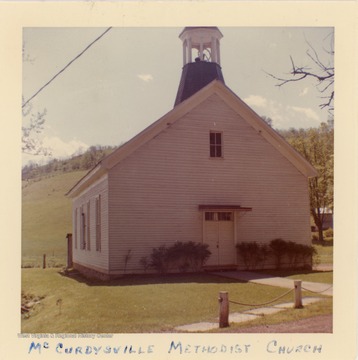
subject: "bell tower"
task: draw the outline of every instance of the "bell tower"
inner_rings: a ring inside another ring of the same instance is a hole
[[[195,59],[202,61],[207,61],[216,63],[220,65],[220,40],[223,36],[217,27],[186,27],[179,36],[183,43],[183,65],[190,63]],[[195,57],[195,51],[197,52]]]
[[[178,37],[182,40],[183,48],[183,67],[182,74],[175,102],[175,106],[188,98],[215,79],[225,82],[224,81],[220,65],[220,40],[223,36],[218,27],[185,27]]]

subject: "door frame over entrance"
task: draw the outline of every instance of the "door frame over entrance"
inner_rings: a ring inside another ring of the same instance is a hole
[[[220,259],[222,259],[220,256],[220,222],[230,221],[233,227],[232,230],[232,252],[233,250],[236,254],[235,247],[237,240],[237,224],[238,212],[243,212],[252,211],[252,208],[246,207],[242,207],[239,205],[199,205],[199,209],[202,213],[202,242],[207,244],[207,232],[208,227],[206,223],[208,221],[215,221],[219,224],[217,226],[218,236],[217,242],[218,254],[212,254],[218,258],[217,264],[208,264],[207,267],[224,268],[230,266],[236,266],[237,262],[236,255],[234,262],[229,264],[227,263],[220,263]],[[208,217],[205,213],[213,213]],[[226,246],[228,246],[227,237],[226,239]],[[209,218],[212,216],[213,219]],[[221,216],[218,214],[222,214]],[[214,228],[216,229],[215,225]]]

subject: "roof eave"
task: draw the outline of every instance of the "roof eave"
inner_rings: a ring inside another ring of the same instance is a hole
[[[280,135],[278,133],[262,120],[260,116],[243,101],[229,88],[225,84],[218,82],[216,89],[217,89],[216,93],[243,118],[262,136],[284,156],[304,175],[309,178],[315,177],[319,176],[317,170],[295,149]],[[239,103],[236,101],[239,100]]]
[[[102,162],[100,162],[93,168],[72,187],[65,195],[70,198],[74,198],[79,195],[80,195],[82,191],[99,179],[104,175],[107,173],[107,169],[103,166]]]
[[[210,91],[211,86],[214,86],[213,82],[206,86],[201,90],[176,106],[162,117],[143,130],[126,143],[102,160],[102,165],[109,170],[140,147],[171,126],[176,121],[192,110],[196,106],[207,98],[208,91]]]
[[[67,197],[73,198],[77,196],[88,186],[94,182],[140,147],[166,129],[172,125],[175,121],[183,116],[198,104],[206,98],[208,89],[205,91],[200,91],[176,106],[162,117],[150,125],[127,142],[115,150],[104,158],[69,190],[66,194]],[[213,85],[211,83],[204,88],[208,88]]]

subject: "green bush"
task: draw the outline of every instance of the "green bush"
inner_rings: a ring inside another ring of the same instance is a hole
[[[293,268],[304,267],[307,262],[311,260],[313,255],[316,254],[316,249],[312,246],[300,244],[290,241],[285,241],[281,239],[275,239],[270,242],[271,251],[274,256],[276,260],[276,268],[280,269],[283,264],[283,259],[286,257],[288,260],[288,267]]]
[[[314,244],[329,245],[333,245],[333,242],[334,232],[332,228],[329,228],[323,231],[323,240],[325,241],[321,242],[319,240],[318,234],[317,232],[312,234],[312,243]]]
[[[208,249],[208,245],[206,244],[191,242],[178,242],[169,247],[161,246],[152,250],[151,257],[150,266],[160,273],[166,273],[170,270],[178,271],[181,272],[194,271],[199,271],[209,257],[211,253]]]
[[[327,238],[333,238],[333,230],[332,228],[328,228],[328,229],[324,231],[324,237]]]
[[[269,253],[268,245],[263,244],[259,244],[256,242],[244,242],[236,244],[237,251],[239,255],[242,259],[244,263],[247,270],[255,269],[259,266],[263,267]]]
[[[157,248],[152,249],[150,265],[152,267],[160,273],[167,273],[168,269],[168,250],[165,246],[161,246]]]
[[[286,247],[285,252],[288,258],[289,264],[289,265],[291,268],[295,268],[299,260],[299,244],[297,244],[291,241],[289,241],[286,243]]]
[[[334,233],[332,228],[328,228],[328,229],[324,231],[324,240],[326,241],[322,244],[327,246],[331,246],[333,245],[333,241]]]
[[[290,240],[287,244],[286,250],[286,254],[289,260],[289,266],[292,268],[296,268],[300,266],[300,263],[302,267],[307,261],[308,260],[312,259],[312,255],[316,254],[316,249],[312,246],[305,245],[301,244],[298,244],[291,241]]]
[[[305,245],[299,244],[298,244],[300,256],[302,257],[302,261],[305,261],[312,258],[313,255],[317,254],[317,253],[316,249],[312,246]]]
[[[284,256],[288,253],[288,243],[282,239],[278,238],[278,239],[271,240],[269,245],[271,252],[273,255],[275,259],[276,263],[276,269],[280,269],[281,267]]]
[[[143,268],[146,273],[147,271],[150,266],[150,264],[147,256],[145,256],[141,258],[139,262],[140,264]]]
[[[319,238],[317,234],[312,234],[312,238],[310,239],[312,239],[312,243],[317,244],[319,243]]]

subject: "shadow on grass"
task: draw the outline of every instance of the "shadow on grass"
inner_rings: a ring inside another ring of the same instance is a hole
[[[278,277],[286,277],[296,275],[320,274],[331,272],[333,271],[329,271],[311,270],[261,270],[256,273],[263,277],[264,278],[273,277],[271,276]]]
[[[76,271],[61,271],[57,272],[62,276],[78,281],[76,282],[84,283],[89,286],[127,286],[144,285],[167,284],[184,284],[191,283],[206,284],[213,283],[217,284],[238,283],[246,283],[246,281],[217,276],[208,272],[192,273],[159,274],[123,275],[122,277],[109,280],[104,280],[90,279],[84,276],[80,273]]]

